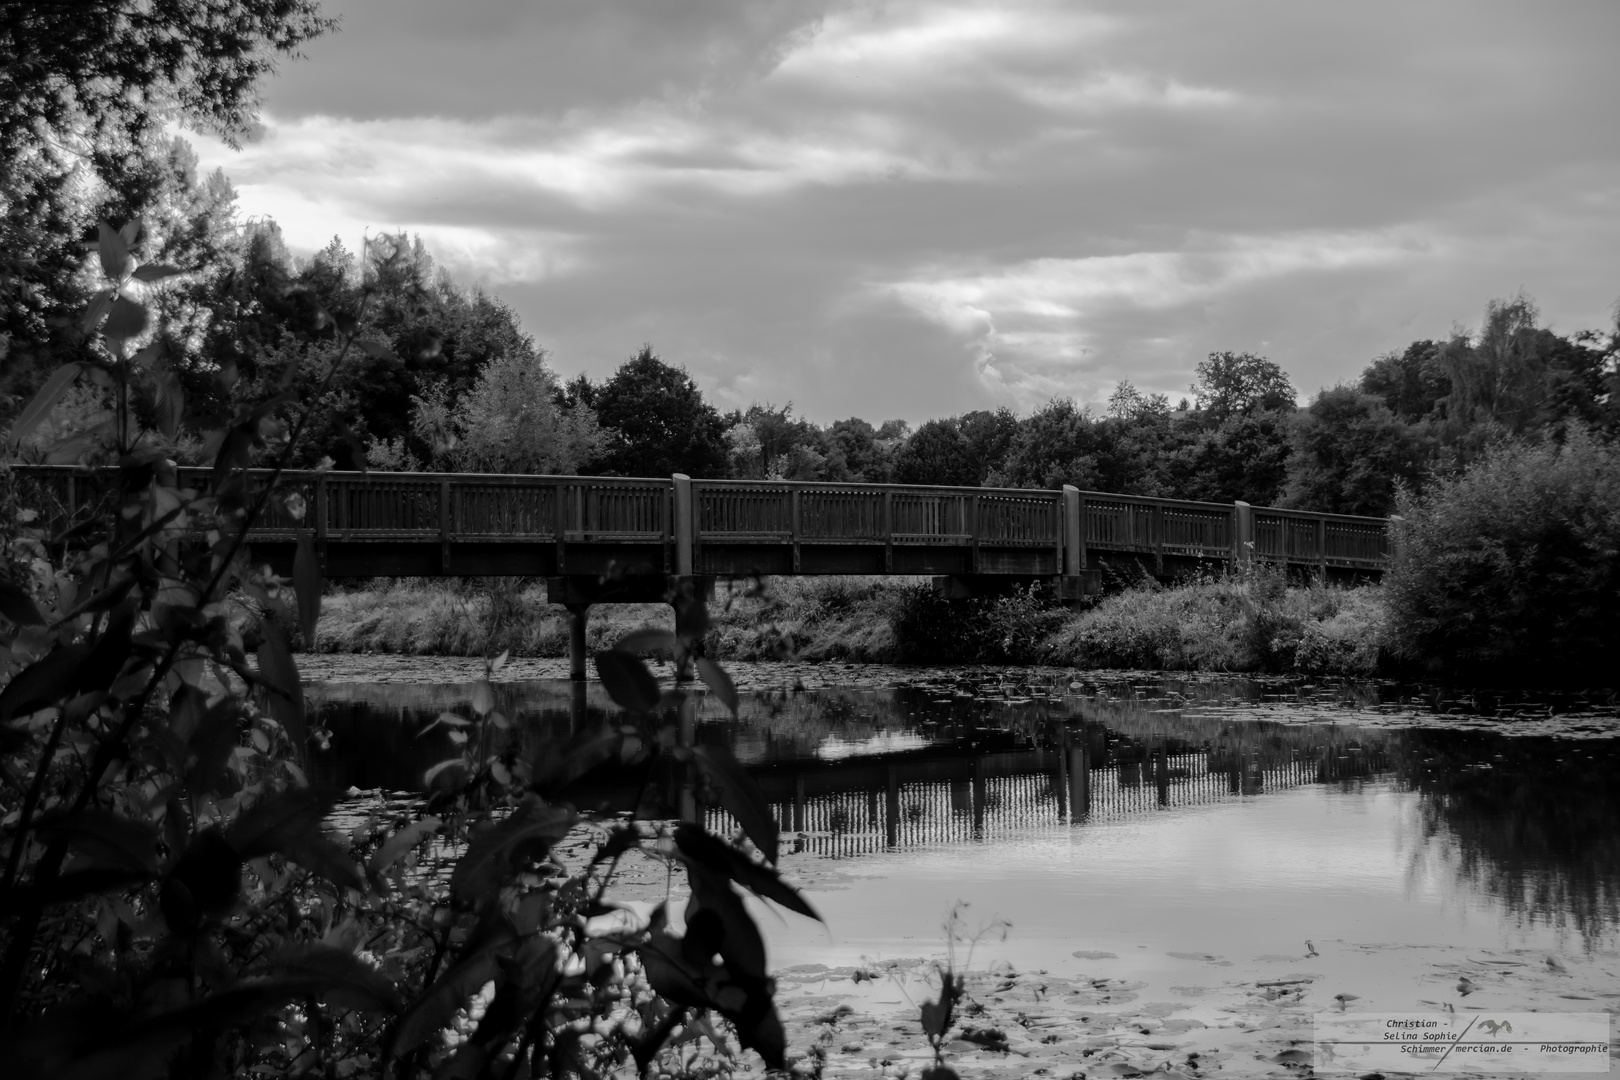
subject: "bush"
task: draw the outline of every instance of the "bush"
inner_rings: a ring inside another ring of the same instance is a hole
[[[1620,649],[1620,473],[1620,450],[1576,429],[1562,445],[1502,442],[1457,476],[1435,483],[1421,500],[1408,494],[1399,501],[1398,552],[1387,582],[1393,643],[1398,652],[1440,677],[1542,683],[1612,679]]]
[[[1366,676],[1378,670],[1384,649],[1385,628],[1381,590],[1377,587],[1345,588],[1320,583],[1291,587],[1281,569],[1260,565],[1243,573],[1193,577],[1169,588],[1153,582],[1103,598],[1096,606],[1068,622],[1048,641],[1046,659],[1076,667],[1319,674]]]
[[[1034,585],[1002,597],[949,600],[926,583],[901,587],[890,614],[898,660],[909,663],[991,663],[1024,664],[1038,662],[1044,657],[1049,639],[1061,629],[1068,612],[1054,604],[1045,591]]]

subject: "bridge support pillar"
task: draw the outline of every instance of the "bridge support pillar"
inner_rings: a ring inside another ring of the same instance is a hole
[[[587,647],[586,643],[587,615],[590,604],[572,603],[565,606],[569,614],[569,641],[570,679],[576,682],[584,682],[587,678]]]

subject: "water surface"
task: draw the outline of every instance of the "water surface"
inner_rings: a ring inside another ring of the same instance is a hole
[[[942,915],[955,901],[970,903],[971,919],[1012,924],[996,955],[1023,966],[1077,953],[1111,953],[1135,974],[1234,957],[1301,956],[1330,942],[1364,948],[1409,944],[1574,954],[1614,950],[1620,925],[1620,749],[1613,706],[1579,699],[1463,699],[1358,685],[1119,677],[1093,681],[1066,675],[935,676],[912,686],[749,691],[735,719],[712,700],[697,703],[696,740],[729,745],[763,785],[784,832],[784,871],[804,884],[829,925],[766,916],[775,964],[836,963],[938,950]],[[311,709],[332,732],[332,749],[312,763],[320,780],[345,788],[419,791],[425,769],[451,752],[444,727],[417,736],[443,710],[468,713],[472,684],[390,685],[335,683],[310,686]],[[622,719],[599,687],[544,680],[496,685],[496,699],[529,748]]]

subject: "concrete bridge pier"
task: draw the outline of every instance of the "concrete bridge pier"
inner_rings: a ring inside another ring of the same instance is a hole
[[[565,605],[569,615],[569,642],[570,680],[583,683],[587,678],[587,615],[590,605],[586,603],[572,603]]]

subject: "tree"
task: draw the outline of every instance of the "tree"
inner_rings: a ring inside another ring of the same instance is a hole
[[[1296,394],[1286,375],[1276,363],[1252,353],[1211,352],[1196,368],[1197,382],[1192,386],[1197,406],[1210,426],[1218,425],[1234,415],[1294,408]]]
[[[1212,429],[1203,430],[1179,448],[1165,466],[1170,494],[1183,499],[1216,502],[1246,501],[1258,505],[1273,505],[1280,497],[1286,478],[1290,449],[1290,417],[1277,411],[1232,414]]]
[[[960,486],[977,486],[980,478],[979,464],[974,458],[971,445],[953,420],[932,420],[923,424],[911,436],[896,455],[894,469],[895,479],[897,483]]]
[[[727,418],[729,456],[733,476],[740,478],[760,478],[806,480],[826,480],[832,446],[827,434],[808,420],[792,417],[793,403],[778,407],[768,403],[751,405],[746,412],[734,412]]]
[[[717,478],[726,474],[727,448],[724,423],[685,370],[665,363],[655,355],[650,345],[644,345],[640,352],[625,363],[600,388],[590,388],[588,382],[577,393],[593,407],[608,441],[595,467],[611,475],[661,477],[680,472],[695,476]]]
[[[1094,423],[1089,414],[1070,398],[1054,399],[1019,423],[1002,465],[986,481],[993,486],[1055,488],[1067,483],[1085,489],[1095,489],[1098,477],[1097,454],[1099,443]]]
[[[9,59],[0,69],[0,157],[7,157],[45,135],[58,142],[77,133],[90,138],[92,147],[115,135],[135,139],[177,117],[233,141],[249,132],[257,120],[259,82],[274,72],[280,57],[294,56],[303,44],[337,27],[337,20],[322,15],[316,0],[98,0],[75,4],[50,0],[9,0],[0,6],[0,55]]]
[[[1421,495],[1407,493],[1399,500],[1400,547],[1384,583],[1396,648],[1410,658],[1429,665],[1434,675],[1502,682],[1590,682],[1620,667],[1620,557],[1620,449],[1573,427],[1561,446],[1552,442],[1498,441],[1457,475],[1439,480]]]
[[[453,405],[441,387],[416,401],[411,423],[417,437],[434,448],[434,460],[448,468],[462,471],[540,474],[577,474],[582,464],[599,454],[604,440],[596,419],[588,406],[562,407],[556,402],[557,379],[545,363],[543,350],[502,356],[490,361],[471,390]]]
[[[1017,432],[1018,420],[1012,410],[1002,407],[995,410],[977,410],[962,415],[955,423],[967,443],[974,466],[973,485],[982,485],[1002,464]]]
[[[1393,414],[1409,422],[1443,417],[1445,403],[1451,395],[1451,380],[1446,368],[1440,361],[1440,343],[1426,339],[1413,342],[1400,353],[1392,352],[1376,358],[1363,372],[1359,383],[1361,391],[1379,397]]]
[[[256,123],[258,83],[303,44],[337,25],[311,0],[8,0],[0,5],[0,253],[0,274],[25,284],[0,311],[0,336],[9,354],[5,393],[26,395],[55,363],[90,359],[85,334],[74,325],[85,300],[84,248],[100,220],[126,221],[151,210],[164,182],[162,162],[173,144],[164,127],[175,119],[236,139]]]
[[[1283,505],[1300,509],[1384,517],[1393,511],[1399,484],[1419,486],[1433,443],[1428,426],[1408,424],[1390,410],[1380,398],[1348,385],[1323,390],[1295,419]]]

